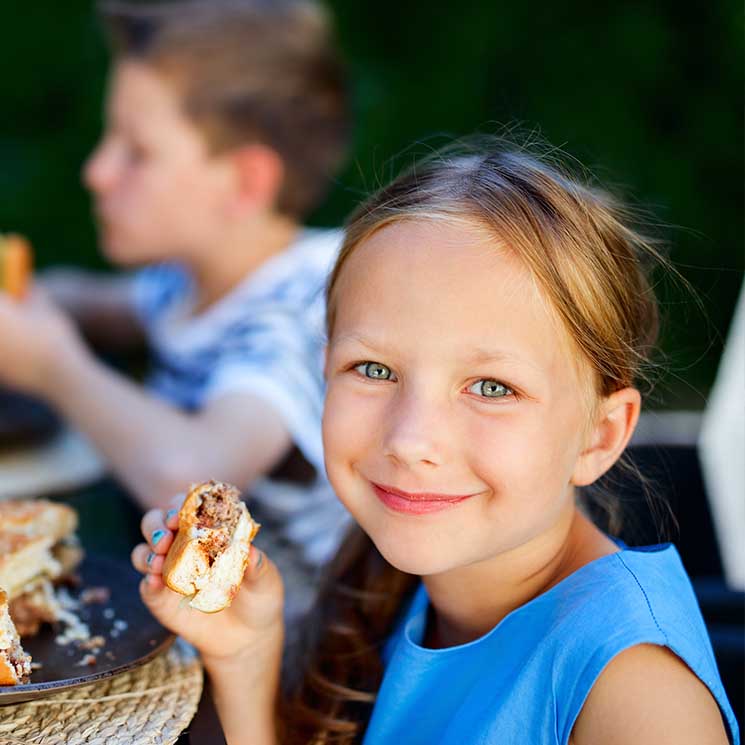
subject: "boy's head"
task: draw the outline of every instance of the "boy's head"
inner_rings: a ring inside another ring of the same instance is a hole
[[[86,165],[85,180],[95,195],[104,248],[113,260],[122,263],[137,263],[172,257],[174,250],[190,252],[190,244],[209,243],[210,223],[222,212],[263,207],[296,222],[301,220],[323,199],[332,175],[344,157],[349,131],[346,88],[342,67],[334,49],[326,15],[314,2],[290,0],[171,0],[163,4],[105,3],[101,8],[116,59],[109,93],[106,134]]]

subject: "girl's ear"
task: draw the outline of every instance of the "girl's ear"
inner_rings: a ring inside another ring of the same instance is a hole
[[[597,418],[590,433],[589,444],[579,455],[572,476],[571,483],[576,486],[585,486],[591,484],[612,467],[624,450],[636,426],[641,408],[641,395],[635,388],[625,388],[615,392],[603,400],[598,409]]]

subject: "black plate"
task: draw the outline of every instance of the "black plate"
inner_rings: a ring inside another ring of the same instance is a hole
[[[96,664],[91,666],[78,664],[89,651],[82,649],[74,642],[64,646],[56,643],[55,638],[63,629],[45,626],[37,636],[24,641],[24,647],[32,656],[34,662],[42,663],[42,668],[32,672],[31,683],[17,686],[0,686],[0,705],[15,703],[51,695],[65,689],[87,684],[110,677],[143,664],[168,647],[175,637],[155,620],[141,601],[138,588],[140,577],[128,561],[93,555],[86,557],[79,570],[83,580],[80,589],[71,591],[71,596],[76,597],[87,587],[108,587],[111,592],[108,602],[82,605],[78,614],[82,621],[88,624],[92,636],[102,635],[106,642],[96,656]]]

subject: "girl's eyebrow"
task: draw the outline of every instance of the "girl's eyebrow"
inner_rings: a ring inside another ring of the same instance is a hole
[[[493,350],[482,348],[476,348],[466,359],[467,363],[477,364],[493,362],[512,362],[524,364],[528,362],[518,355],[502,350]]]
[[[333,337],[330,341],[330,346],[335,346],[341,344],[347,344],[352,343],[361,345],[373,351],[377,351],[385,345],[377,343],[372,339],[370,339],[360,334],[352,332]]]
[[[467,365],[477,365],[495,363],[518,366],[520,370],[524,373],[531,371],[541,376],[546,376],[546,369],[536,361],[507,350],[476,348],[465,360]]]
[[[464,362],[469,365],[487,364],[496,362],[521,365],[539,369],[538,365],[512,352],[496,349],[477,348],[464,358]],[[331,340],[330,346],[353,344],[361,345],[373,352],[379,352],[385,348],[385,344],[362,334],[353,332],[338,336]]]

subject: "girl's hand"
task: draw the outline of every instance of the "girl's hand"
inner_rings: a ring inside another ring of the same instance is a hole
[[[283,637],[283,587],[280,575],[275,565],[257,547],[251,546],[248,565],[242,585],[229,607],[217,613],[207,614],[190,607],[186,598],[164,586],[162,575],[164,559],[173,542],[178,526],[178,507],[167,511],[151,510],[143,517],[141,526],[146,542],[136,546],[132,553],[132,562],[135,568],[145,575],[139,588],[143,601],[158,621],[167,628],[183,637],[200,651],[207,666],[221,667],[230,666],[244,659],[260,666],[274,664],[274,658],[280,656]]]

